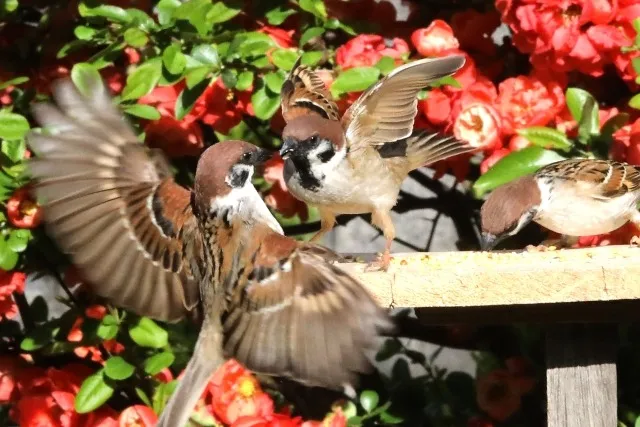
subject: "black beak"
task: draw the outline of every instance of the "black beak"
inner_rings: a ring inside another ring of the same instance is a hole
[[[484,251],[488,251],[492,249],[503,239],[496,236],[492,234],[485,232],[482,233],[481,242],[481,250]]]
[[[287,158],[294,150],[295,148],[295,141],[291,139],[288,138],[283,141],[283,144],[280,150],[280,154],[283,159]]]
[[[263,164],[273,157],[274,151],[269,150],[261,148],[258,148],[253,154],[251,159],[251,163],[254,165],[258,166]]]

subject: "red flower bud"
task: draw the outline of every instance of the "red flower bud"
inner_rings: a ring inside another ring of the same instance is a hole
[[[6,206],[8,219],[13,226],[20,228],[35,228],[41,223],[42,217],[42,208],[31,198],[28,188],[24,187],[15,191],[14,193],[8,201]]]

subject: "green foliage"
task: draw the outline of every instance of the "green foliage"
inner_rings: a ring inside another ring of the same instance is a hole
[[[114,388],[108,383],[104,377],[105,370],[99,370],[99,371],[85,379],[75,399],[75,408],[77,412],[81,414],[90,412],[102,406],[114,393]]]

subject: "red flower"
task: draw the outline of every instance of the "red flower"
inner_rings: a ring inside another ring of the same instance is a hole
[[[543,126],[550,122],[564,107],[564,97],[562,88],[556,82],[544,82],[534,77],[518,76],[504,80],[499,86],[496,106],[503,120],[503,131],[507,134],[514,134],[517,130],[533,126]]]
[[[152,409],[144,405],[134,405],[125,409],[120,415],[118,419],[118,427],[154,427],[159,419]]]
[[[163,116],[158,120],[148,123],[145,127],[146,143],[151,147],[160,148],[169,156],[173,157],[198,155],[202,151],[203,145],[203,138],[201,130],[197,123],[182,122],[168,116]]]
[[[339,406],[336,406],[321,422],[317,421],[307,421],[302,424],[301,427],[346,427],[347,423],[347,419],[342,410]]]
[[[281,28],[274,27],[268,26],[264,26],[257,31],[268,35],[282,48],[289,48],[294,47],[293,36],[295,32],[294,30],[285,30]]]
[[[522,136],[518,135],[513,135],[510,139],[508,145],[509,150],[512,151],[518,151],[527,147],[531,145],[530,141],[526,138]]]
[[[486,419],[479,417],[476,416],[471,418],[467,421],[467,427],[494,427],[494,424],[490,421]]]
[[[456,137],[467,142],[472,146],[483,150],[492,149],[501,143],[501,123],[499,115],[491,105],[486,103],[479,102],[466,105],[458,115],[453,125],[453,132]]]
[[[510,150],[505,148],[501,148],[494,151],[493,153],[483,160],[480,166],[480,170],[481,174],[484,174],[500,160],[504,157],[510,153]]]
[[[308,218],[308,209],[305,203],[295,198],[288,190],[283,175],[284,160],[277,154],[266,162],[263,176],[267,183],[272,184],[265,197],[265,203],[269,206],[276,210],[286,217],[290,217],[298,215],[301,220],[306,221]]]
[[[410,50],[408,45],[404,40],[397,38],[387,41],[382,36],[371,34],[361,34],[339,47],[336,51],[336,63],[344,70],[355,67],[369,66],[373,66],[384,56],[388,56],[396,60],[397,64],[401,63],[401,58],[404,54],[408,54]]]
[[[9,296],[14,292],[23,293],[26,280],[26,274],[22,272],[14,271],[7,272],[0,270],[0,298],[4,297]]]
[[[15,191],[6,204],[7,215],[10,223],[16,227],[21,228],[35,228],[41,223],[42,217],[42,209],[31,196],[27,187],[23,187]]]
[[[231,129],[240,123],[244,113],[253,114],[253,110],[250,101],[251,93],[251,89],[241,92],[227,89],[223,84],[222,79],[218,79],[213,85],[209,86],[203,95],[204,109],[202,116],[202,121],[206,124],[210,125],[217,131],[224,134],[228,134]]]
[[[267,417],[274,413],[273,401],[261,388],[254,376],[235,360],[229,360],[215,372],[209,384],[208,390],[212,397],[212,406],[214,414],[226,424],[232,424],[242,417]]]
[[[520,371],[513,369],[514,362],[508,362],[507,369],[497,369],[478,378],[476,384],[477,403],[479,407],[491,417],[499,421],[503,421],[509,418],[520,408],[521,402],[521,397],[532,390],[535,384],[535,379],[531,376]]]
[[[230,427],[301,427],[301,419],[298,417],[292,418],[287,415],[279,414],[271,414],[266,416],[244,416],[237,419]]]
[[[447,23],[441,20],[434,20],[428,27],[415,30],[411,37],[411,41],[421,55],[425,57],[434,56],[441,56],[447,52],[458,49],[460,45],[451,28]]]

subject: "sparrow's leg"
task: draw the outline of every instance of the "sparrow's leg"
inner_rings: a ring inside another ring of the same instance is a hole
[[[319,212],[321,217],[321,228],[310,240],[311,243],[315,243],[319,241],[326,233],[332,230],[336,222],[336,218],[333,212],[327,211],[319,208]]]
[[[640,211],[634,210],[630,220],[635,226],[638,229],[640,229]],[[638,236],[633,236],[631,240],[630,239],[630,244],[636,246],[640,246],[640,237]]]
[[[573,245],[578,242],[578,237],[573,236],[561,235],[559,239],[554,239],[544,240],[539,246],[549,247],[553,246],[557,248],[567,248]]]
[[[374,210],[372,217],[372,224],[381,229],[386,240],[384,252],[379,256],[365,268],[365,271],[385,271],[388,269],[390,262],[390,252],[392,243],[396,235],[395,229],[390,215],[390,211],[386,211]]]

